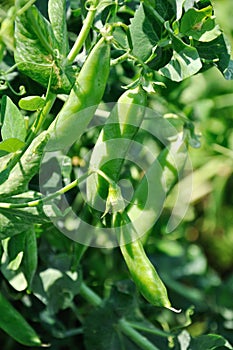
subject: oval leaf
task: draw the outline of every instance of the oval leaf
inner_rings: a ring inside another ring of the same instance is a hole
[[[5,140],[1,142],[0,143],[0,150],[8,153],[12,153],[17,151],[21,149],[26,144],[20,140],[16,138],[10,138]]]
[[[4,96],[2,100],[2,108],[1,113],[3,117],[3,125],[1,131],[2,136],[3,140],[5,140],[11,138],[15,138],[24,141],[26,136],[26,129],[23,115],[20,112],[17,107],[11,100],[9,97]]]
[[[30,111],[35,111],[44,107],[45,103],[45,99],[41,97],[37,96],[26,96],[28,97],[21,98],[19,102],[19,107],[22,109]]]

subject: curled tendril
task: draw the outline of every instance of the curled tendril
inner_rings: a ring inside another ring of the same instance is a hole
[[[3,90],[7,89],[8,87],[7,81],[6,81],[2,79],[0,81],[0,91]]]
[[[87,0],[85,4],[85,9],[88,11],[96,11],[98,6],[97,2],[92,0]]]
[[[13,93],[14,94],[18,96],[21,96],[25,94],[26,93],[26,89],[25,86],[21,85],[19,88],[19,92],[15,91],[14,89],[9,82],[8,80],[7,85],[7,86]]]

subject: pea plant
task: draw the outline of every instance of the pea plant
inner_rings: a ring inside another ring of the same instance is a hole
[[[1,261],[0,302],[0,339],[5,349],[48,346],[52,349],[74,348],[95,350],[146,349],[232,349],[228,335],[210,325],[196,333],[190,330],[195,312],[208,313],[210,302],[199,295],[197,288],[183,287],[172,274],[172,266],[161,264],[162,256],[152,245],[159,245],[161,234],[171,235],[178,230],[188,208],[192,189],[190,148],[200,148],[200,136],[197,131],[192,108],[178,104],[179,91],[188,85],[192,76],[202,74],[211,68],[217,69],[226,80],[231,80],[233,68],[228,41],[216,21],[212,4],[207,0],[153,0],[135,1],[89,0],[7,1],[2,0],[0,12],[1,137],[0,148],[0,257]],[[167,219],[163,227],[159,224],[161,215]],[[183,304],[181,296],[189,298]]]

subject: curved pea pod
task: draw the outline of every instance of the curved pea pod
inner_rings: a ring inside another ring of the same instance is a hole
[[[108,78],[110,69],[110,43],[106,39],[102,37],[93,48],[83,66],[72,89],[68,98],[57,116],[48,129],[50,136],[50,140],[46,148],[49,151],[60,150],[69,147],[82,135],[92,118],[99,103],[100,103],[104,93]]]
[[[18,342],[24,345],[31,346],[41,346],[42,344],[38,336],[32,327],[28,323],[21,315],[9,302],[0,292],[0,315],[1,313],[0,322],[0,328],[6,332],[7,334]]]
[[[0,185],[0,194],[1,198],[6,197],[27,191],[29,182],[32,178],[38,171],[40,166],[40,163],[44,153],[44,150],[48,140],[48,133],[45,131],[35,138],[30,145],[21,158],[12,170],[8,178],[4,183]]]
[[[120,237],[119,238],[121,251],[131,276],[137,287],[139,291],[144,297],[147,301],[153,305],[160,307],[164,307],[177,312],[171,305],[168,296],[166,288],[159,276],[155,268],[147,256],[144,250],[142,243],[139,239],[132,241],[133,232],[133,227],[130,221],[128,220],[125,226],[121,221],[121,225],[118,229]]]
[[[135,191],[131,202],[132,204],[127,207],[127,214],[134,225],[136,231],[141,238],[155,223],[160,215],[163,208],[166,197],[178,180],[186,164],[188,157],[187,148],[185,142],[179,137],[170,143],[167,147],[163,149],[159,155],[149,167]]]
[[[100,134],[93,150],[90,162],[90,168],[95,169],[100,169],[115,182],[119,181],[120,172],[130,146],[143,120],[147,102],[147,96],[144,90],[139,86],[134,89],[125,91],[118,100],[106,122]],[[100,195],[102,197],[106,197],[108,192],[108,183],[100,176],[96,173],[93,173],[87,180],[87,199],[92,206],[96,204]]]

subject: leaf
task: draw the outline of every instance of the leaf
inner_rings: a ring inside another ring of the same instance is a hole
[[[26,129],[23,116],[20,112],[16,106],[11,100],[9,97],[5,96],[2,99],[2,108],[1,112],[3,117],[3,125],[1,131],[2,136],[3,140],[5,140],[11,138],[15,138],[23,142],[25,140],[26,134]]]
[[[224,75],[225,79],[229,80],[233,80],[233,60],[230,60],[228,67],[224,70]]]
[[[200,10],[193,8],[189,9],[183,16],[181,20],[180,31],[183,35],[190,36],[194,39],[204,42],[210,42],[222,34],[218,26],[215,25],[215,21],[212,15],[212,5],[207,7]]]
[[[204,350],[202,349],[208,350],[212,350],[216,349],[220,347],[225,347],[229,349],[233,349],[232,347],[227,340],[223,337],[219,335],[215,334],[209,334],[207,335],[202,335],[192,339],[190,345],[190,349],[192,348],[196,350]]]
[[[35,111],[44,107],[45,103],[45,99],[43,97],[37,96],[26,96],[28,97],[21,98],[19,101],[19,107],[22,109],[30,111]]]
[[[31,346],[42,346],[41,342],[38,336],[34,330],[21,315],[9,302],[0,292],[0,315],[1,313],[0,322],[0,328],[6,332],[7,334],[18,342],[24,345]]]
[[[184,330],[177,336],[179,337],[177,337],[180,344],[180,350],[188,350],[189,348],[191,337],[189,333],[185,330]]]
[[[29,228],[33,223],[31,219],[30,218],[30,223],[26,222],[24,217],[20,216],[13,212],[12,213],[8,210],[10,209],[5,210],[1,209],[0,214],[0,240],[9,237],[11,237],[18,234],[23,232]]]
[[[56,314],[59,310],[68,308],[71,304],[73,299],[78,293],[80,288],[81,282],[81,275],[77,272],[71,272],[69,271],[65,272],[61,269],[49,268],[43,271],[38,275],[35,276],[32,286],[32,291],[42,302],[46,304],[48,309],[51,314]],[[65,255],[65,259],[67,260],[67,255]]]
[[[135,288],[132,282],[127,280],[118,282],[112,286],[110,297],[99,307],[91,312],[84,320],[84,337],[85,345],[87,350],[121,350],[128,349],[137,350],[138,346],[133,343],[127,338],[124,335],[121,331],[119,326],[117,325],[121,318],[129,317],[132,320],[143,322],[143,317],[139,311],[135,294]]]
[[[15,28],[15,60],[20,70],[34,80],[47,87],[51,75],[51,90],[56,93],[69,93],[74,79],[71,68],[64,65],[65,58],[60,50],[60,43],[58,43],[54,34],[50,23],[43,17],[35,6],[33,6],[21,15],[16,17]],[[56,25],[56,35],[58,35],[57,28],[57,22]]]
[[[230,59],[230,48],[225,39],[224,35],[222,34],[212,41],[207,43],[197,42],[195,45],[197,50],[200,57],[203,62],[205,68],[207,69],[213,66],[217,66],[217,67],[221,72],[223,75],[225,71],[226,72],[229,67]]]
[[[181,17],[182,16],[183,4],[185,1],[186,0],[176,0],[176,18],[178,21]]]
[[[151,55],[152,49],[159,41],[159,32],[161,35],[161,24],[159,24],[153,20],[148,12],[147,8],[141,4],[137,10],[136,10],[134,18],[132,19],[129,27],[131,35],[133,47],[133,54],[137,57],[144,61],[146,61],[149,57]]]
[[[69,48],[68,41],[68,37],[66,23],[66,0],[49,0],[48,5],[48,12],[50,21],[52,26],[53,32],[59,47],[59,51],[64,57],[68,54]]]
[[[155,0],[157,1],[151,0],[144,0],[145,5],[152,10],[155,9],[159,16],[161,16],[165,21],[167,20],[171,20],[176,14],[176,5],[174,1],[175,0],[165,0],[167,1],[161,0]]]
[[[25,232],[6,239],[3,242],[4,253],[3,254],[1,264],[1,271],[4,276],[8,281],[13,288],[18,291],[24,291],[27,287],[27,282],[23,273],[20,268],[24,254],[25,240]]]
[[[34,276],[36,272],[37,268],[38,261],[37,244],[35,230],[32,228],[25,233],[25,243],[23,260],[23,264],[22,269],[23,271],[28,284],[28,288],[31,289]]]
[[[173,81],[179,82],[195,74],[202,68],[202,64],[197,50],[193,47],[186,44],[179,39],[173,35],[172,42],[173,50],[173,54],[171,59],[169,63],[164,67],[159,70],[160,73]]]
[[[27,191],[29,182],[32,178],[38,171],[40,167],[40,162],[43,155],[43,151],[47,143],[48,135],[46,131],[45,131],[35,138],[30,145],[19,161],[10,173],[8,178],[0,187],[0,194],[5,197]]]
[[[49,222],[51,217],[55,218],[56,216],[52,208],[52,205],[48,204],[44,205],[40,204],[39,206],[35,207],[27,207],[23,209],[11,209],[13,208],[5,209],[0,208],[0,239],[4,239],[8,237],[11,237],[20,233],[28,231],[34,224],[38,223],[40,224]],[[24,203],[38,198],[40,195],[39,193],[32,191],[27,191],[29,192],[8,198],[1,198],[1,202],[14,203]]]
[[[89,350],[95,349],[96,350],[114,350],[116,349],[123,350],[125,347],[121,344],[119,331],[116,333],[115,326],[118,321],[118,317],[114,310],[113,306],[106,303],[105,305],[90,313],[86,318],[84,322],[84,340],[86,349]]]
[[[25,143],[20,140],[16,138],[10,138],[8,139],[3,140],[5,141],[0,142],[0,150],[4,151],[8,153],[14,153],[21,149],[25,146]]]

